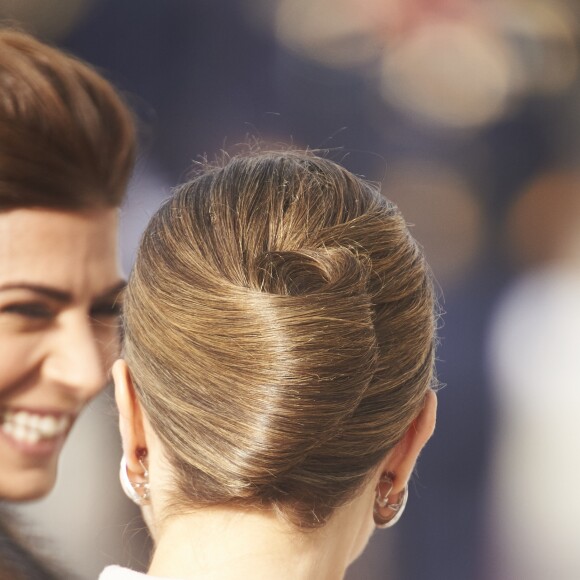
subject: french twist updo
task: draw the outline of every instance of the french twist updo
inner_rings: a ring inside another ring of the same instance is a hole
[[[323,525],[335,509],[350,499],[419,414],[426,394],[433,385],[435,331],[434,292],[425,259],[395,206],[381,195],[377,188],[332,162],[309,153],[291,151],[252,154],[230,158],[224,166],[205,169],[191,181],[181,186],[153,217],[143,237],[125,299],[126,356],[141,403],[178,476],[173,494],[177,506],[234,505],[277,509],[301,528]]]

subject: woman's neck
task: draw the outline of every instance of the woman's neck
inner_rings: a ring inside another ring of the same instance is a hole
[[[360,533],[364,534],[366,530],[356,530],[356,526],[364,524],[345,520],[342,516],[336,514],[327,525],[314,531],[302,532],[268,512],[205,508],[192,513],[168,519],[155,535],[156,546],[149,571],[150,575],[191,580],[272,580],[341,580],[349,563],[359,552],[357,544]]]

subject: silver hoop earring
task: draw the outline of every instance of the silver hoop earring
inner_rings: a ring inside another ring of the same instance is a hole
[[[373,516],[376,527],[382,529],[389,528],[395,525],[400,519],[405,509],[408,498],[408,488],[406,484],[395,503],[389,503],[389,496],[392,490],[394,483],[394,475],[390,474],[383,474],[377,487],[377,493],[373,512]],[[385,517],[384,510],[395,513],[389,517]],[[382,488],[383,485],[387,485],[389,489],[383,490]]]
[[[149,474],[141,459],[139,461],[144,471],[143,474],[144,482],[134,482],[129,479],[127,468],[127,462],[124,454],[121,459],[119,477],[122,489],[127,497],[140,507],[148,503],[150,497]]]

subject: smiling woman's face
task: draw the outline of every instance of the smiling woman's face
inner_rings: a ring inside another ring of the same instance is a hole
[[[85,212],[69,212],[39,209],[17,209],[0,213],[0,499],[16,501],[40,497],[50,491],[55,482],[58,456],[73,422],[84,405],[105,386],[110,367],[119,350],[118,296],[123,285],[117,259],[117,209],[108,209]]]

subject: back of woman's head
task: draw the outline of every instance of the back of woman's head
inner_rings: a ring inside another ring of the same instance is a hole
[[[25,33],[5,29],[0,31],[0,210],[22,207],[77,209],[120,206],[132,167],[135,151],[135,132],[131,114],[110,84],[86,64],[38,41]]]
[[[173,507],[228,505],[276,508],[301,528],[322,525],[337,507],[348,501],[402,436],[420,411],[427,391],[432,387],[435,333],[433,289],[424,258],[395,206],[379,194],[378,189],[330,161],[302,152],[273,152],[232,158],[223,167],[209,168],[177,190],[152,219],[144,235],[126,297],[126,355],[140,399],[176,473]]]

